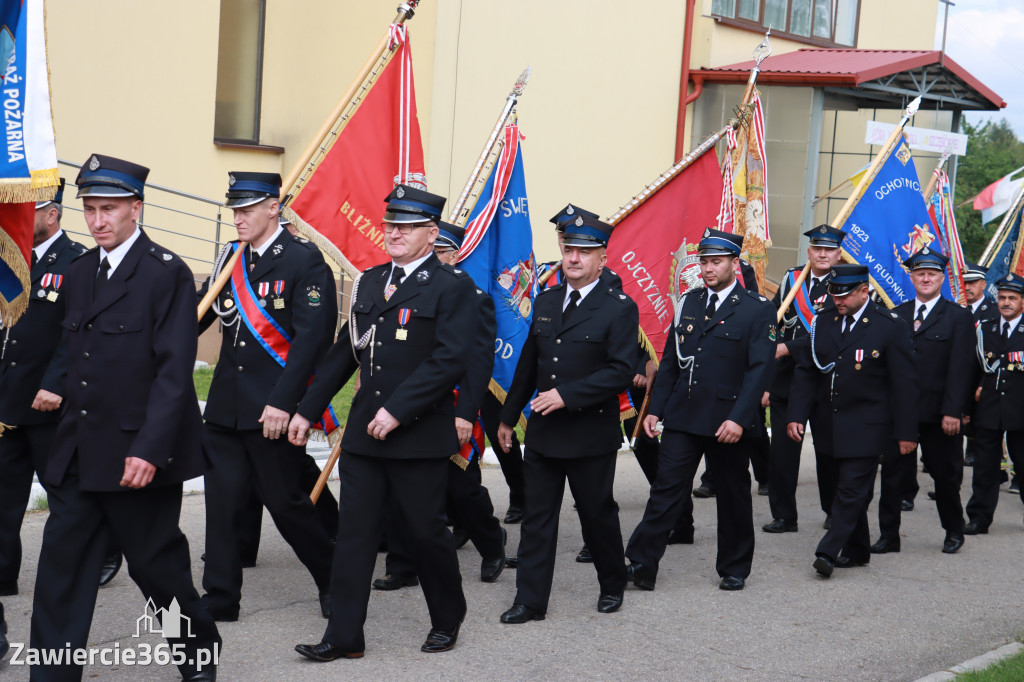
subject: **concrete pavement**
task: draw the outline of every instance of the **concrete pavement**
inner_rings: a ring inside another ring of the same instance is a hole
[[[969,537],[959,555],[940,554],[943,535],[933,503],[926,498],[931,479],[923,473],[915,511],[903,514],[902,553],[875,556],[868,567],[840,570],[828,581],[817,577],[811,566],[815,546],[822,534],[812,456],[806,447],[798,492],[800,532],[777,535],[764,534],[759,527],[770,519],[767,498],[754,496],[756,543],[753,571],[744,592],[718,591],[715,569],[715,500],[695,500],[696,544],[668,547],[654,593],[628,588],[621,612],[602,616],[595,610],[598,589],[593,566],[572,561],[582,542],[568,491],[563,505],[553,594],[546,621],[515,626],[499,624],[498,617],[513,601],[516,573],[508,568],[494,585],[479,582],[479,557],[470,544],[459,551],[469,612],[455,651],[428,656],[418,650],[430,627],[420,588],[372,593],[366,630],[366,658],[318,665],[293,652],[295,643],[318,642],[326,624],[319,614],[314,584],[266,516],[259,565],[245,572],[241,620],[220,625],[225,644],[220,667],[221,680],[310,680],[343,675],[349,679],[536,678],[612,680],[634,678],[705,680],[914,680],[1009,643],[1024,627],[1021,614],[1022,508],[1019,497],[1003,492],[989,535]],[[162,641],[155,635],[133,638],[144,600],[124,570],[99,595],[89,645],[127,648]],[[46,513],[33,513],[25,519],[21,596],[4,598],[12,642],[27,642],[37,555]],[[648,487],[631,453],[618,458],[616,490],[624,539],[642,517]],[[184,501],[181,525],[191,544],[196,586],[201,580],[204,527],[203,495],[188,495]],[[178,680],[175,668],[94,667],[88,667],[84,678]],[[507,508],[507,488],[497,467],[486,466],[482,477],[500,514]],[[27,668],[9,665],[12,652],[0,666],[2,679],[27,680]],[[520,526],[509,526],[509,551],[517,547]],[[969,498],[971,469],[966,469],[963,498]],[[872,527],[877,528],[877,505],[871,505]],[[381,554],[376,575],[384,573]]]

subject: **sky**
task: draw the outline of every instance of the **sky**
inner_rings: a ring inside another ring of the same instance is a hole
[[[1024,62],[1019,59],[1020,48],[1024,43],[1024,0],[954,0],[954,5],[950,7],[946,40],[946,54],[995,92],[1007,102],[1007,107],[998,112],[966,113],[965,118],[973,124],[991,118],[997,120],[1006,117],[1019,137],[1024,139]],[[936,0],[939,4],[935,48],[941,49],[945,7],[942,0]]]

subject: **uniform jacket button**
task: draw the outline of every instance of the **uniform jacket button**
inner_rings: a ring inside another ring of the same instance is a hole
[[[385,317],[381,316],[377,318],[379,323],[383,323],[384,322],[384,318]]]
[[[553,357],[553,362],[558,362],[558,357]]]
[[[88,352],[83,352],[83,357],[84,359],[88,359],[90,356]]]
[[[80,416],[84,418],[88,414],[86,410],[81,410],[80,412]]]
[[[561,343],[561,339],[556,339],[555,344],[556,342],[556,345]]]
[[[240,372],[242,372],[244,368],[242,367],[244,366],[240,365],[237,367],[237,371]]]
[[[376,347],[380,347],[382,346],[382,342],[375,342]]]
[[[125,327],[122,323],[120,326],[119,324],[119,329],[120,331],[124,331]]]
[[[86,381],[82,381],[80,384],[80,387],[83,388],[87,388],[87,384],[88,385]]]
[[[244,341],[240,341],[239,344],[240,347],[244,347],[246,346],[246,342],[243,340]]]
[[[381,366],[378,365],[374,367],[375,371],[381,371]]]
[[[12,368],[17,366],[17,362],[15,361],[11,361],[10,363],[10,367],[12,367]]]
[[[17,339],[11,339],[10,342],[11,345],[17,345]]]
[[[88,331],[92,329],[93,326],[92,323],[88,323],[86,326],[86,330]]]
[[[555,380],[556,379],[556,375],[553,374],[549,376],[551,380]]]
[[[381,396],[380,395],[380,391],[378,390],[379,391],[375,391],[374,394],[377,397]]]
[[[167,461],[168,464],[172,464],[174,462],[174,458],[173,457],[169,457]]]

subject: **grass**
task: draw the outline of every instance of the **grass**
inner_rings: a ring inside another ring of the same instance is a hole
[[[1024,679],[1024,650],[1014,655],[1002,660],[983,670],[960,674],[955,678],[959,682],[1018,682]],[[1021,641],[1020,635],[1017,641]]]
[[[48,511],[48,499],[45,493],[37,495],[32,499],[29,510],[33,512],[41,512]]]

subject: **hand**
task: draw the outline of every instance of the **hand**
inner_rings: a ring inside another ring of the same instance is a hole
[[[361,371],[356,373],[356,378],[353,391],[353,396],[360,390],[361,384]]]
[[[514,431],[513,427],[500,422],[497,433],[498,441],[497,445],[501,448],[504,453],[509,453],[511,448],[512,438]]]
[[[791,355],[785,343],[780,343],[777,345],[775,357],[777,359]]]
[[[657,426],[659,421],[659,416],[649,415],[644,420],[643,425],[645,433],[651,438],[657,438],[661,433]]]
[[[907,455],[915,451],[917,447],[917,442],[899,440],[900,455]]]
[[[556,410],[566,407],[556,388],[540,393],[530,403],[532,411],[544,415],[548,414]]]
[[[297,446],[304,446],[307,442],[307,433],[310,427],[311,423],[308,419],[297,413],[292,418],[288,427],[288,431],[287,436],[290,443]]]
[[[767,390],[763,395],[761,401],[761,408],[768,408],[770,401],[770,394]]]
[[[653,360],[648,360],[645,366],[645,370],[648,386],[652,387],[658,371],[658,363]]]
[[[145,460],[134,457],[127,457],[125,460],[125,467],[120,486],[135,489],[141,489],[150,483],[153,479],[157,469],[153,464]]]
[[[976,390],[974,396],[974,401],[979,403],[982,391],[982,388],[979,386]]]
[[[942,429],[945,434],[949,436],[960,434],[961,420],[955,417],[947,416],[943,416],[942,421]]]
[[[719,427],[715,434],[719,442],[727,444],[732,444],[739,441],[743,432],[743,427],[731,420],[726,420]]]
[[[275,440],[288,432],[290,413],[266,404],[258,423],[263,424],[263,436],[269,439]]]
[[[45,390],[40,389],[37,393],[31,406],[32,409],[43,412],[50,412],[59,409],[62,401],[61,396]]]
[[[802,442],[805,430],[804,424],[796,422],[791,422],[787,424],[787,435],[793,440],[797,442]]]
[[[455,425],[460,447],[469,442],[472,436],[473,428],[473,423],[465,419],[456,416],[455,421]]]
[[[398,421],[388,411],[382,407],[377,412],[375,416],[368,425],[367,430],[368,434],[379,440],[385,440],[388,434],[400,425]]]
[[[633,385],[637,388],[646,388],[648,382],[647,378],[645,374],[636,374],[633,379]]]

